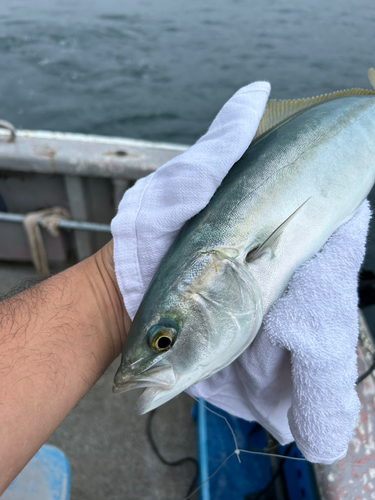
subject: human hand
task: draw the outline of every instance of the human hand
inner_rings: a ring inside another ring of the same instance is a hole
[[[196,144],[180,155],[159,168],[156,172],[140,180],[125,193],[111,227],[114,240],[114,258],[117,281],[129,316],[133,319],[150,282],[162,259],[184,223],[205,207],[227,173],[234,163],[239,160],[247,149],[255,134],[264,111],[270,90],[270,85],[266,82],[256,82],[240,89],[224,106],[214,120],[206,134],[198,140]]]
[[[34,455],[64,418],[95,383],[113,361],[121,352],[130,323],[119,292],[113,269],[111,242],[94,255],[72,267],[20,293],[0,301],[0,399],[1,403],[0,422],[0,496],[10,483]]]
[[[264,320],[261,328],[251,346],[230,365],[214,375],[190,388],[188,392],[197,397],[202,397],[211,403],[241,418],[259,421],[282,445],[294,440],[307,459],[312,462],[331,463],[344,457],[358,417],[359,402],[355,389],[355,381],[357,377],[356,348],[358,333],[357,288],[358,272],[363,259],[370,215],[369,205],[366,200],[351,219],[335,232],[317,255],[297,270],[282,298],[276,302]]]

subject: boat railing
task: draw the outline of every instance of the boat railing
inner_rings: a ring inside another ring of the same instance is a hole
[[[52,241],[50,237],[43,232],[47,254],[50,259],[60,261],[66,259],[69,252],[74,251],[79,261],[93,253],[108,240],[110,231],[109,224],[125,191],[138,179],[151,173],[169,160],[185,151],[188,146],[184,145],[125,138],[110,137],[72,133],[24,130],[16,130],[13,125],[5,121],[0,121],[0,233],[4,236],[0,240],[0,260],[30,260],[31,256],[27,246],[21,223],[27,213],[54,206],[59,206],[69,210],[72,221],[60,220],[59,228],[73,230],[73,236],[63,236],[64,241]],[[92,235],[91,232],[104,233]],[[13,243],[9,245],[9,237]]]

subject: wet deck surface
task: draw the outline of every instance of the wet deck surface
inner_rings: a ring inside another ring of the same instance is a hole
[[[48,442],[61,448],[69,458],[72,472],[71,500],[91,500],[95,499],[118,500],[183,500],[194,475],[194,466],[189,463],[176,467],[170,467],[161,463],[152,450],[146,436],[147,415],[138,417],[131,412],[140,391],[116,395],[110,393],[114,374],[119,364],[117,359],[91,390],[72,411],[51,436]],[[183,394],[158,409],[153,421],[154,436],[164,457],[169,460],[176,460],[188,456],[196,456],[196,427],[190,416],[193,401],[189,396]],[[6,293],[25,278],[30,279],[36,276],[32,265],[13,265],[0,263],[0,295]]]

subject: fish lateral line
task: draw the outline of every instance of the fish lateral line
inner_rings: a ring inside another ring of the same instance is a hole
[[[280,237],[283,232],[285,228],[292,220],[302,208],[311,198],[311,195],[307,200],[300,205],[285,221],[277,227],[265,241],[249,251],[246,256],[245,261],[249,263],[261,257],[266,253],[269,248],[273,253]]]

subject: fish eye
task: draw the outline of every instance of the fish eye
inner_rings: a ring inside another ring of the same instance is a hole
[[[165,351],[171,348],[174,342],[174,339],[170,332],[165,331],[161,331],[154,334],[150,340],[150,347],[156,352],[160,352]]]
[[[168,349],[170,346],[171,348],[172,340],[169,336],[165,335],[161,335],[154,343],[154,348],[155,348],[159,351]]]
[[[162,324],[157,324],[150,328],[148,335],[149,335],[149,344],[152,350],[157,353],[163,352],[169,350],[173,345],[176,339],[177,335],[177,329],[170,326],[166,326]]]

